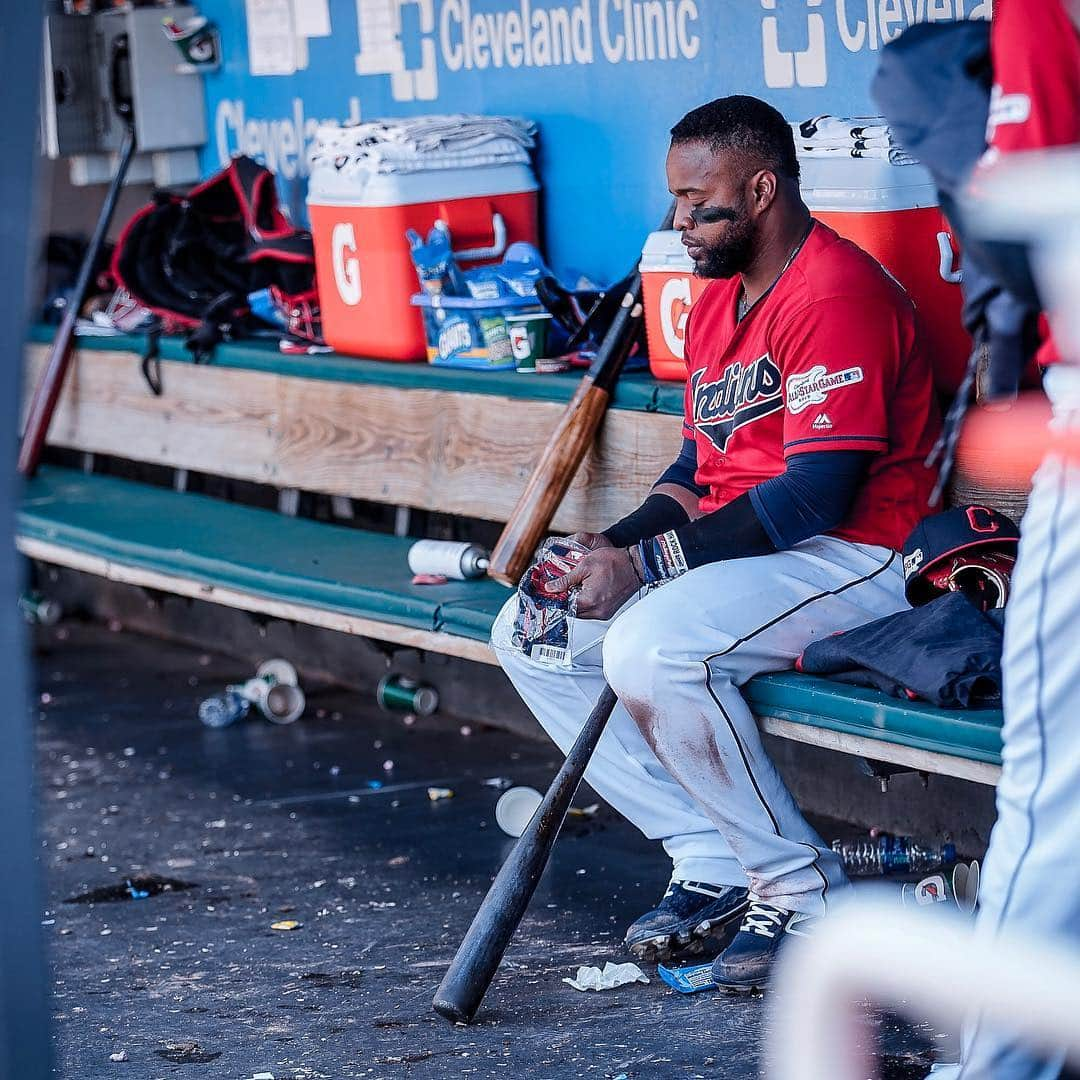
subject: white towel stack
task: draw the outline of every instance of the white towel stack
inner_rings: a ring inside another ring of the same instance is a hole
[[[890,128],[883,116],[837,118],[826,114],[798,123],[791,124],[799,156],[830,158],[841,156],[875,158],[884,159],[895,165],[916,164],[916,160],[895,142]]]
[[[461,114],[390,119],[349,125],[323,124],[317,130],[310,156],[312,169],[332,168],[340,172],[385,173],[403,173],[445,168],[463,168],[516,163],[529,164],[529,150],[535,146],[535,124],[522,118]]]

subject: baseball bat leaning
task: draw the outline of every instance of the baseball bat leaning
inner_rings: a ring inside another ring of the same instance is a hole
[[[135,126],[128,124],[115,175],[110,185],[91,240],[86,250],[73,291],[70,296],[45,369],[34,392],[27,414],[17,467],[24,476],[31,477],[35,474],[54,412],[72,356],[76,324],[95,266],[105,242],[129,165],[136,150]]]
[[[488,575],[506,585],[516,586],[529,565],[582,461],[592,444],[611,398],[614,386],[637,337],[643,316],[640,273],[635,272],[631,277],[619,309],[592,363],[550,438],[492,553]],[[671,229],[675,210],[674,202],[665,216],[660,229]]]
[[[616,694],[606,685],[534,816],[498,872],[456,953],[433,999],[434,1011],[454,1023],[470,1023],[497,970],[504,952],[529,904],[586,767],[616,703]]]

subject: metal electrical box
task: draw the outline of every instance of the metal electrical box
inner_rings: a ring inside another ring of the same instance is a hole
[[[185,68],[181,55],[163,33],[163,13],[182,21],[195,13],[191,6],[179,5],[170,8],[150,7],[101,12],[92,16],[51,14],[45,19],[45,69],[42,117],[43,150],[51,158],[73,155],[107,155],[116,152],[122,143],[125,123],[114,106],[118,94],[129,95],[132,102],[139,155],[154,155],[154,161],[195,162],[194,149],[204,144],[207,137],[205,97],[202,75]],[[93,161],[73,163],[73,172],[95,180],[100,165]],[[160,158],[162,152],[187,151]],[[136,174],[148,170],[148,161]]]

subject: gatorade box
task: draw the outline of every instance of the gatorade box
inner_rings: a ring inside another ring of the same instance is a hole
[[[536,297],[503,297],[496,301],[452,296],[432,296],[422,292],[411,297],[412,305],[421,309],[426,337],[426,357],[432,365],[484,370],[514,369],[516,364],[510,330],[506,320],[508,315],[541,311]]]
[[[949,396],[961,382],[972,344],[961,323],[962,299],[950,229],[937,205],[934,186],[925,170],[919,165],[896,166],[879,159],[820,160],[801,157],[803,197],[814,216],[876,257],[908,291],[919,311],[938,391]],[[693,276],[693,266],[682,247],[679,232],[650,234],[640,264],[651,370],[658,379],[685,379],[683,344],[687,311],[707,283]]]
[[[537,242],[537,182],[530,166],[519,162],[476,167],[444,168],[390,174],[337,170],[331,166],[313,170],[307,200],[312,234],[325,340],[337,351],[353,355],[402,361],[424,360],[428,352],[421,312],[409,302],[418,285],[405,234],[409,228],[425,236],[437,219],[447,223],[458,261],[463,268],[500,260],[508,246],[515,241]]]

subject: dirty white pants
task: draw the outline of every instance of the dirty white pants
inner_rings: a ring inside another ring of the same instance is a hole
[[[888,549],[819,537],[785,552],[703,566],[633,599],[611,621],[575,620],[571,626],[571,660],[564,666],[548,666],[525,657],[509,643],[517,596],[504,605],[492,633],[499,660],[533,714],[565,754],[607,681],[620,700],[585,775],[592,788],[650,838],[660,840],[674,863],[675,879],[741,886],[788,909],[820,915],[829,895],[847,884],[839,861],[805,820],[763,748],[756,724],[738,689],[756,673],[787,669],[811,641],[905,608],[900,557]]]
[[[1076,856],[1080,829],[1080,546],[1080,466],[1053,457],[1039,469],[1023,524],[1020,551],[1006,616],[1003,664],[1004,684],[1003,771],[997,790],[997,815],[983,871],[976,931],[990,939],[1013,928],[1080,949],[1080,859]],[[935,1068],[932,1076],[976,1080],[1050,1080],[1059,1076],[1063,1056],[1042,1059],[1023,1048],[1001,1026],[975,1016],[966,1027],[962,1065]],[[1060,365],[1048,370],[1046,388],[1054,408],[1054,425],[1080,430],[1080,371]]]

